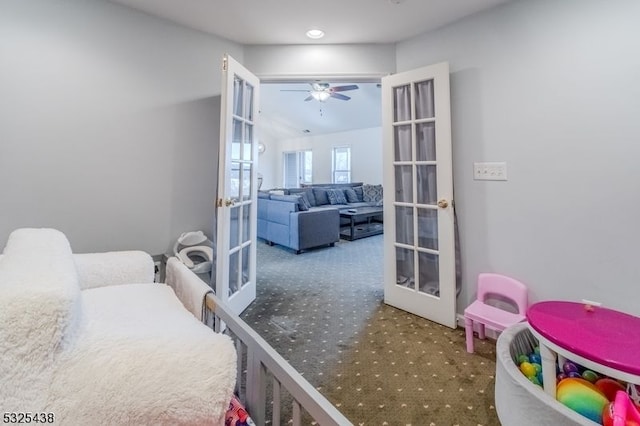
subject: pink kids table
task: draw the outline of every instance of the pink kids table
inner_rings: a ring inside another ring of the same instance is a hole
[[[601,307],[566,301],[546,301],[533,304],[527,311],[527,319],[532,333],[539,341],[545,392],[555,398],[556,394],[556,361],[561,366],[567,358],[585,367],[608,376],[636,384],[640,384],[640,317]]]

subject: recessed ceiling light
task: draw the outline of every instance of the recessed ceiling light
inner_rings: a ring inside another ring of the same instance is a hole
[[[319,29],[311,29],[306,32],[306,36],[312,39],[319,39],[325,36],[325,32]]]

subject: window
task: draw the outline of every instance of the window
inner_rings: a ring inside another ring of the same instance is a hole
[[[351,162],[350,147],[334,147],[332,153],[332,183],[351,183]]]
[[[284,165],[283,178],[283,184],[285,188],[298,187],[302,184],[308,184],[312,183],[312,150],[305,150],[303,151],[285,152],[283,161]]]

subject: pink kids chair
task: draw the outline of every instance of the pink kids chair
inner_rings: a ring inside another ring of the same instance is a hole
[[[509,326],[524,321],[528,303],[528,296],[527,287],[522,283],[510,277],[491,273],[482,273],[478,275],[477,294],[477,299],[464,310],[467,352],[474,353],[474,338],[473,333],[474,323],[478,323],[478,339],[485,339],[485,326],[497,331],[502,331]],[[489,300],[507,302],[517,308],[517,313],[510,312],[493,305],[487,304]]]

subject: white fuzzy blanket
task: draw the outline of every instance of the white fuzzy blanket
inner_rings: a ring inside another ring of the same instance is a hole
[[[226,336],[214,333],[195,318],[183,307],[170,287],[160,284],[126,284],[96,288],[80,291],[74,259],[65,236],[54,230],[14,230],[0,260],[0,412],[24,411],[56,413],[56,424],[145,424],[154,425],[201,424],[220,425],[235,386],[236,354],[232,341]]]
[[[182,303],[194,316],[200,320],[204,320],[204,306],[206,294],[213,292],[211,288],[199,278],[181,262],[175,256],[168,259],[166,267],[166,284],[173,288],[178,298]]]
[[[109,419],[109,424],[223,424],[221,417],[228,405],[235,385],[236,369],[236,352],[228,336],[214,333],[186,311],[168,286],[159,284],[134,284],[85,290],[81,293],[86,314],[76,342],[61,358],[53,383],[49,408],[64,418],[73,418],[77,424],[94,424],[95,419]]]

